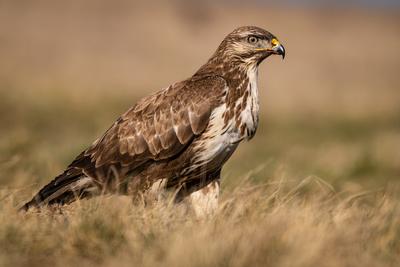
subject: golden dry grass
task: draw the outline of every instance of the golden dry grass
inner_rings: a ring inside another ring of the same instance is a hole
[[[234,190],[223,195],[219,211],[214,217],[203,220],[197,219],[180,207],[160,203],[152,207],[133,206],[127,197],[105,197],[90,201],[82,201],[66,208],[19,214],[15,211],[16,191],[2,192],[0,210],[0,265],[5,266],[69,266],[73,265],[88,266],[289,266],[396,266],[400,259],[400,207],[395,192],[371,192],[350,196],[332,191],[332,188],[317,178],[307,178],[298,185],[280,180],[257,186],[244,182]]]
[[[58,2],[44,0],[33,3],[16,1],[0,2],[0,211],[0,266],[100,266],[395,266],[400,260],[400,105],[400,76],[399,29],[400,18],[398,10],[310,9],[232,4],[197,3],[193,6],[177,1],[172,3],[140,4],[130,1],[78,1]],[[215,217],[199,221],[181,207],[169,206],[164,203],[151,207],[134,206],[128,197],[104,197],[77,203],[62,210],[44,210],[38,213],[17,214],[16,209],[36,191],[58,173],[83,149],[103,132],[113,120],[141,97],[170,83],[190,76],[210,55],[225,34],[238,25],[256,24],[269,29],[278,36],[287,49],[287,59],[283,62],[273,57],[261,66],[259,75],[262,112],[260,126],[256,136],[250,143],[242,144],[223,170],[221,207]]]

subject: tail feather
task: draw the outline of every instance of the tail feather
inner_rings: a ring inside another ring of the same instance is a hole
[[[20,209],[26,211],[32,207],[37,207],[49,205],[58,204],[63,205],[74,201],[74,200],[88,196],[90,189],[93,189],[94,185],[92,179],[84,175],[80,170],[74,169],[68,169],[45,186],[32,198],[32,200],[23,205]]]

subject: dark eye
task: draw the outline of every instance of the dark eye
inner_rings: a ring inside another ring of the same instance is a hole
[[[254,44],[258,42],[258,38],[255,36],[250,36],[248,37],[248,41],[250,44]]]

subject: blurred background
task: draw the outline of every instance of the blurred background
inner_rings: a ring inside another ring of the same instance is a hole
[[[400,2],[392,0],[376,1],[361,0],[347,1],[177,1],[151,1],[147,2],[91,0],[83,1],[22,0],[18,1],[0,1],[0,184],[2,188],[25,188],[28,195],[59,173],[80,152],[107,129],[116,118],[143,96],[191,76],[212,54],[226,34],[241,25],[257,25],[270,31],[278,37],[288,51],[284,62],[278,57],[268,58],[259,69],[259,86],[261,98],[261,123],[256,137],[249,143],[242,144],[223,170],[223,185],[227,188],[245,177],[257,182],[277,180],[298,181],[310,176],[322,178],[339,190],[355,191],[399,187],[400,180]]]

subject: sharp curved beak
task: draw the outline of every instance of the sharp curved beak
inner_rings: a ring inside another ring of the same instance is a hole
[[[285,49],[283,45],[279,44],[280,45],[276,45],[273,49],[274,53],[278,55],[281,55],[283,60],[285,57]]]

